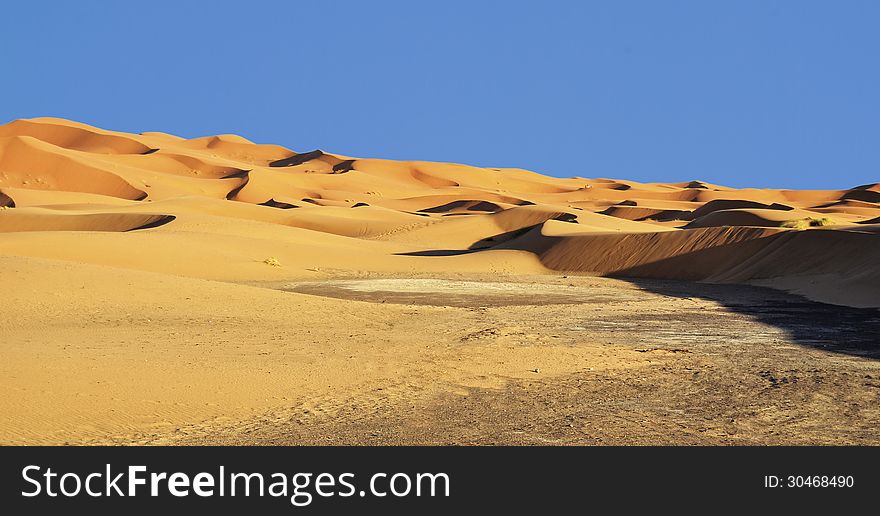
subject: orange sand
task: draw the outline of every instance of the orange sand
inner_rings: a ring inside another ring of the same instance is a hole
[[[477,272],[540,273],[546,270],[751,283],[776,286],[819,300],[858,306],[880,306],[877,230],[880,213],[880,186],[873,183],[848,190],[806,191],[726,188],[697,181],[672,184],[643,184],[621,180],[548,177],[520,169],[479,168],[455,164],[356,159],[314,151],[299,154],[280,146],[254,144],[239,136],[225,135],[187,140],[161,133],[126,134],[59,119],[17,120],[0,128],[0,206],[0,250],[5,255],[41,257],[218,280],[268,280],[314,276],[316,270],[387,272]],[[828,218],[832,225],[804,230],[782,228],[795,219]],[[264,261],[271,256],[282,267],[267,267]]]

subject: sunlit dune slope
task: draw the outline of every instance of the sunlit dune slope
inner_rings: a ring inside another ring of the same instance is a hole
[[[257,144],[239,136],[225,135],[186,139],[159,132],[132,134],[110,131],[59,118],[20,119],[0,127],[0,254],[49,258],[217,280],[263,281],[334,276],[364,272],[428,274],[446,272],[545,273],[560,271],[623,276],[759,284],[801,293],[814,299],[860,306],[880,306],[880,185],[870,184],[843,190],[808,190],[735,189],[698,181],[646,184],[616,179],[555,178],[520,169],[472,167],[458,164],[354,158],[320,151],[296,152],[279,145]]]

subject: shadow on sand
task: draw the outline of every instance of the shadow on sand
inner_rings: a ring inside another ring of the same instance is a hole
[[[795,344],[832,352],[880,360],[880,310],[871,308],[854,308],[811,301],[803,297],[768,288],[737,284],[701,283],[696,280],[714,275],[719,267],[730,265],[732,256],[740,256],[743,248],[760,247],[761,243],[751,240],[679,255],[604,275],[630,282],[642,289],[662,295],[683,298],[707,299],[717,302],[731,312],[744,315],[754,320],[783,330]],[[469,254],[489,249],[512,249],[528,251],[540,255],[541,250],[528,243],[524,244],[516,238],[537,227],[533,226],[501,234],[475,242],[467,249],[432,250],[406,253],[400,255],[432,257]],[[675,280],[657,279],[658,271],[683,276]],[[542,239],[540,244],[545,249],[560,239],[551,237]],[[559,270],[559,274],[566,274],[565,270]]]
[[[744,315],[755,321],[781,329],[796,344],[832,352],[880,360],[880,310],[865,308],[854,308],[810,301],[803,297],[768,288],[742,285],[699,283],[685,281],[649,279],[613,276],[631,283],[646,291],[669,297],[707,299],[718,303],[730,312]]]

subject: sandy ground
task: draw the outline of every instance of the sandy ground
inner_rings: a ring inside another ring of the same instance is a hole
[[[880,320],[880,184],[814,191],[737,189],[697,181],[648,184],[601,178],[552,178],[521,169],[482,168],[456,164],[360,159],[318,151],[300,152],[231,135],[186,139],[162,133],[128,134],[47,117],[0,125],[0,444],[200,443],[294,444],[501,443],[521,444],[878,443]]]
[[[814,303],[767,289],[657,281],[636,283],[596,277],[458,275],[447,278],[357,277],[324,282],[320,282],[241,285],[118,270],[114,283],[102,267],[6,258],[1,263],[28,278],[28,287],[15,288],[2,316],[6,334],[0,375],[5,380],[0,435],[4,443],[297,444],[498,444],[876,443],[880,411],[880,364],[876,344],[880,336],[878,312]],[[310,296],[280,289],[308,288]],[[520,303],[525,288],[534,304]]]

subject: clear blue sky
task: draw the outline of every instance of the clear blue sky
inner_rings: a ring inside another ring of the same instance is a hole
[[[734,186],[842,188],[880,180],[880,1],[583,1],[561,2],[402,1],[90,2],[11,2],[3,4],[0,37],[0,123],[23,117],[59,116],[130,133],[157,129],[187,137],[236,132],[257,142],[278,143],[298,151],[321,149],[355,156],[448,161],[488,166],[518,166],[557,176],[615,177],[645,181],[704,180]]]

